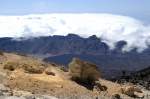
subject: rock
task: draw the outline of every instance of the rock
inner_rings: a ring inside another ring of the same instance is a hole
[[[144,93],[142,92],[134,92],[134,95],[138,98],[143,98],[144,97]]]
[[[55,76],[55,74],[51,69],[50,67],[49,67],[45,69],[45,74]]]
[[[141,89],[138,88],[132,85],[127,85],[129,86],[124,86],[122,89],[122,93],[132,97],[141,98],[145,97],[144,96],[144,94]]]
[[[10,89],[2,84],[0,84],[0,90],[5,91],[11,90]]]
[[[23,97],[10,96],[0,96],[0,99],[27,99]]]
[[[57,98],[52,96],[44,95],[33,95],[31,96],[26,96],[25,99],[59,99]]]
[[[112,95],[111,99],[121,99],[120,95],[119,94],[116,94]]]
[[[94,83],[94,88],[92,89],[99,91],[99,92],[102,91],[106,91],[107,89],[107,87],[103,85],[99,84],[101,83],[97,81]]]
[[[3,96],[12,96],[12,94],[13,96],[12,91],[7,91],[9,92],[3,92]]]
[[[73,59],[69,64],[69,73],[71,76],[71,77],[73,80],[87,83],[88,81],[88,83],[92,83],[96,81],[100,78],[100,73],[96,65],[94,64],[83,61],[77,58],[73,58]]]
[[[59,99],[52,96],[42,95],[43,96],[37,95],[33,95],[31,96],[20,96],[22,97],[14,96],[0,96],[0,99]]]
[[[25,91],[21,91],[13,90],[13,96],[19,96],[17,97],[24,96],[31,96],[33,94],[31,92]]]
[[[7,87],[6,87],[2,84],[0,84],[0,96],[12,96],[12,91]]]

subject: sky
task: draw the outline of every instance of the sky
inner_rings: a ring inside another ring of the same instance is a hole
[[[146,23],[150,23],[150,5],[150,0],[0,0],[0,15],[22,15],[33,14],[52,13],[106,13],[122,15],[126,16],[130,16],[143,21]]]
[[[127,42],[127,44],[124,48],[125,51],[128,51],[134,48],[137,48],[139,52],[147,48],[150,44],[150,0],[0,0],[0,37],[11,37],[15,38],[26,37],[26,38],[33,37],[45,36],[56,35],[68,35],[69,33],[73,33],[78,35],[82,37],[88,37],[92,35],[95,35],[100,38],[110,46],[110,48],[114,48],[117,41],[123,40]]]

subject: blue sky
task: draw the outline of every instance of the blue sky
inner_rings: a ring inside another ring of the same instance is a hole
[[[150,23],[150,0],[0,0],[0,15],[21,15],[32,14],[51,13],[106,13],[117,14],[121,15],[130,16],[144,21],[148,23]]]

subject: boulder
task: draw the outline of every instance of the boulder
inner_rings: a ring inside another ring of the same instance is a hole
[[[91,83],[96,81],[99,80],[100,76],[100,72],[95,64],[84,61],[81,60],[77,58],[73,58],[73,59],[69,64],[69,73],[71,77],[71,79],[77,81],[83,82],[87,83],[85,82]]]
[[[128,86],[124,86],[122,89],[122,93],[132,97],[141,98],[145,97],[144,96],[144,94],[141,89],[136,87],[137,86],[129,85]]]
[[[111,97],[111,99],[122,99],[119,94],[113,94]]]
[[[144,93],[142,92],[136,92],[135,90],[134,95],[135,97],[139,98],[143,98],[144,97]]]
[[[101,91],[107,91],[108,87],[107,89],[107,86],[103,85],[101,85],[99,81],[95,81],[93,90],[96,90],[100,92]]]
[[[55,76],[55,74],[50,67],[47,67],[45,70],[45,74]]]
[[[0,84],[0,96],[12,96],[12,90],[11,92],[10,88],[7,87],[2,84]],[[0,97],[0,99],[1,99],[1,98]]]

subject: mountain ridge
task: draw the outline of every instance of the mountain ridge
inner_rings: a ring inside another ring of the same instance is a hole
[[[114,49],[110,49],[108,45],[99,38],[94,35],[89,37],[90,38],[83,38],[75,34],[70,34],[66,36],[61,36],[57,35],[45,37],[31,38],[26,39],[20,38],[20,40],[19,40],[12,38],[0,38],[0,50],[8,52],[15,52],[21,54],[34,55],[37,57],[38,55],[45,56],[43,57],[45,61],[50,61],[58,63],[64,65],[68,64],[69,60],[74,57],[76,57],[80,58],[84,60],[91,61],[101,67],[102,67],[102,69],[111,71],[112,70],[116,70],[118,76],[118,71],[119,69],[119,74],[122,70],[131,71],[137,71],[144,68],[148,67],[150,63],[149,61],[150,59],[150,47],[144,50],[143,52],[139,53],[136,48],[132,50],[129,52],[122,52],[122,48],[128,43],[125,41],[120,41],[116,44]]]

